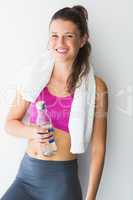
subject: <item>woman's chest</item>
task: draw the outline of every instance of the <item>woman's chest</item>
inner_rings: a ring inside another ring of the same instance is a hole
[[[63,82],[58,81],[56,80],[50,79],[50,80],[47,85],[47,87],[50,93],[54,95],[54,96],[61,97],[69,96],[71,94],[67,92],[67,87],[65,83]]]

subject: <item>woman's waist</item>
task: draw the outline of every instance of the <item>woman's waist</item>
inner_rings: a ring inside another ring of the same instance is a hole
[[[27,154],[33,158],[42,160],[61,161],[66,161],[73,160],[77,158],[76,154],[72,154],[68,152],[60,152],[58,151],[53,154],[55,155],[50,156],[46,156],[42,155],[35,149],[31,148],[27,148],[26,151]]]
[[[44,148],[43,147],[43,145],[40,147],[38,142],[38,144],[34,143],[34,141],[30,141],[28,142],[28,146],[26,152],[33,157],[38,159],[47,160],[72,160],[76,158],[76,154],[72,154],[70,151],[70,147],[71,143],[70,141],[70,137],[69,133],[65,134],[67,133],[62,133],[58,131],[58,132],[56,131],[54,135],[55,141],[57,147],[57,151],[54,154],[54,155],[48,157],[46,156],[41,155],[40,152],[40,148]]]
[[[76,154],[72,154],[70,151],[70,143],[68,142],[63,143],[63,142],[56,140],[55,141],[57,148],[56,152],[54,152],[54,154],[50,156],[45,156],[40,152],[44,149],[43,148],[45,149],[45,144],[40,146],[39,144],[35,145],[34,146],[33,142],[29,142],[27,147],[26,152],[33,157],[38,159],[47,160],[72,160],[76,158]]]

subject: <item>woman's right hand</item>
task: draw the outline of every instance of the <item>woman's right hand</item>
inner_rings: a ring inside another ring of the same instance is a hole
[[[48,128],[33,124],[29,125],[34,129],[31,130],[33,130],[31,135],[31,139],[29,140],[34,140],[34,142],[42,144],[47,144],[49,140],[49,139],[53,139],[53,134],[50,132],[49,132]]]
[[[30,128],[31,132],[30,130],[29,146],[32,150],[33,151],[37,153],[38,155],[42,155],[42,150],[49,141],[49,139],[53,139],[53,137],[54,137],[52,133],[48,131],[48,128],[45,128],[41,126],[39,126],[35,124],[30,124]]]

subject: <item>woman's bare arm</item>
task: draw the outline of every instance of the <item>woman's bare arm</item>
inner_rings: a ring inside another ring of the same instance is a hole
[[[48,137],[52,137],[53,135],[52,133],[52,135],[48,132],[48,128],[42,127],[38,125],[34,124],[27,124],[27,125],[22,122],[22,118],[23,118],[30,104],[30,103],[24,100],[21,95],[19,91],[18,91],[13,101],[10,109],[8,114],[6,118],[5,127],[6,132],[14,136],[22,138],[25,138],[31,141],[35,148],[38,147],[38,152],[40,152],[39,147],[40,149],[40,143],[47,143],[49,139]],[[38,134],[39,132],[43,134]]]
[[[30,104],[30,102],[24,100],[21,95],[19,91],[18,92],[17,90],[16,95],[10,107],[10,109],[7,115],[5,123],[5,128],[6,132],[17,137],[24,137],[22,138],[30,139],[32,134],[33,130],[34,127],[26,125],[21,121],[28,108]]]
[[[96,78],[96,103],[94,120],[92,137],[91,140],[91,151],[90,168],[89,175],[88,188],[87,193],[86,200],[95,200],[97,191],[100,183],[100,180],[101,178],[104,165],[105,154],[106,148],[106,139],[107,125],[107,121],[108,101],[108,96],[107,91],[108,93],[107,87],[104,81],[101,79],[97,77]]]

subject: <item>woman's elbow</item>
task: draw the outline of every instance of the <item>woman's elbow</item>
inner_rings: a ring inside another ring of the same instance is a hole
[[[10,119],[6,120],[4,125],[4,129],[7,134],[12,135],[12,134],[14,131],[15,126],[16,122],[16,120],[12,119],[8,120]]]

